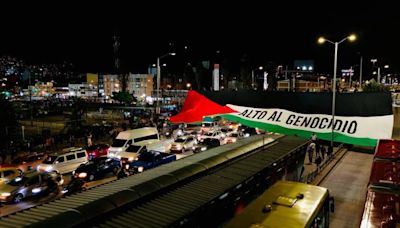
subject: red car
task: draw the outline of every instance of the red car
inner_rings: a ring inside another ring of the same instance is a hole
[[[98,144],[86,148],[87,153],[89,157],[89,161],[90,160],[96,157],[107,156],[108,152],[108,149],[110,146],[106,144]]]

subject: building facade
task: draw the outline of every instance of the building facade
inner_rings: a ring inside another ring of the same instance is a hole
[[[132,94],[139,100],[152,95],[153,89],[153,75],[149,74],[134,74],[130,73],[127,78],[126,89],[128,93]],[[103,75],[102,80],[98,80],[103,82],[102,88],[104,92],[103,92],[106,99],[110,98],[113,92],[118,92],[122,91],[122,85],[121,78],[117,75],[112,75]]]

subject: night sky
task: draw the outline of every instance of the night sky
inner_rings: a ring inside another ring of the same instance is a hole
[[[149,3],[129,6],[125,3],[118,3],[107,5],[100,5],[94,1],[92,5],[68,4],[38,5],[23,3],[1,6],[0,23],[1,28],[0,45],[0,55],[13,55],[32,63],[59,63],[65,60],[74,63],[78,70],[85,72],[112,72],[113,59],[112,36],[117,33],[120,37],[122,68],[135,72],[145,72],[148,65],[154,63],[157,57],[171,50],[176,51],[180,61],[185,57],[192,59],[209,59],[214,56],[216,50],[220,50],[223,57],[239,58],[245,53],[255,66],[271,61],[290,65],[296,59],[314,59],[317,73],[332,72],[334,45],[326,44],[321,46],[316,43],[318,36],[322,35],[333,41],[338,41],[354,31],[359,37],[356,43],[343,43],[339,45],[339,67],[348,67],[359,63],[359,52],[364,56],[365,64],[371,64],[368,59],[375,58],[382,64],[389,64],[391,69],[400,71],[400,63],[398,59],[400,48],[400,15],[394,6],[375,3],[351,4],[333,1],[304,5],[289,3],[270,4],[262,1],[253,4],[225,2],[227,5],[203,1],[184,3]],[[189,46],[184,55],[184,46]]]

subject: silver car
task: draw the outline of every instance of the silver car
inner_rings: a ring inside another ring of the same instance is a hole
[[[172,152],[184,152],[187,150],[192,150],[195,145],[197,144],[197,140],[193,137],[195,136],[181,136],[183,137],[178,137],[172,144],[170,150]]]

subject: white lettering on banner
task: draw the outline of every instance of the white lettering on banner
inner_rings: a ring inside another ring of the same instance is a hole
[[[331,115],[321,114],[309,114],[297,113],[282,109],[270,109],[254,108],[232,105],[226,105],[239,113],[231,114],[245,119],[270,124],[278,125],[286,128],[310,131],[324,133],[330,133],[332,130],[332,120]],[[380,139],[383,138],[392,138],[393,119],[393,115],[386,115],[384,116],[370,116],[366,117],[354,116],[335,116],[334,130],[335,132],[347,135],[351,137]]]

